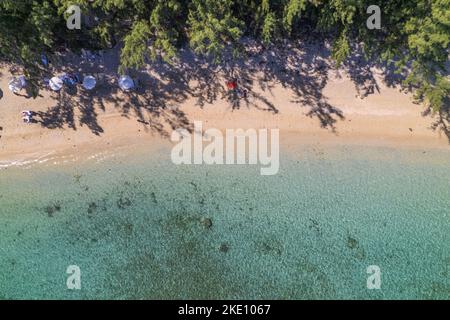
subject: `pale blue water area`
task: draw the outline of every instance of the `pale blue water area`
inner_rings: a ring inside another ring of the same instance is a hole
[[[59,166],[43,165],[31,169],[15,168],[0,171],[0,298],[127,299],[199,299],[357,299],[450,299],[450,151],[397,150],[388,148],[338,146],[322,148],[299,146],[288,152],[282,151],[280,173],[274,176],[260,176],[258,166],[174,166],[169,159],[169,149],[130,158],[118,157],[99,163],[93,161]],[[77,264],[81,270],[81,290],[67,290],[66,267]],[[378,265],[381,270],[381,290],[366,289],[368,265]]]

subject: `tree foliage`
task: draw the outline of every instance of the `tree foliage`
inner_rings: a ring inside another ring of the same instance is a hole
[[[187,44],[197,53],[210,56],[217,62],[222,60],[225,48],[233,48],[235,55],[239,54],[243,37],[251,37],[267,44],[274,44],[285,38],[296,38],[303,33],[311,32],[331,39],[333,44],[332,55],[338,65],[345,62],[352,54],[356,47],[364,49],[367,56],[383,62],[395,64],[398,71],[409,72],[405,84],[415,89],[417,100],[426,101],[435,111],[442,107],[449,95],[448,65],[450,34],[450,0],[393,0],[380,2],[382,21],[380,30],[370,30],[366,27],[367,9],[374,1],[364,0],[150,0],[0,0],[0,59],[21,64],[30,73],[39,73],[39,57],[42,52],[52,54],[60,45],[75,50],[85,47],[100,49],[121,46],[121,71],[131,68],[140,68],[151,59],[161,58],[170,63],[176,58],[179,47]],[[67,30],[65,21],[67,8],[74,3],[79,5],[86,19],[81,30]]]

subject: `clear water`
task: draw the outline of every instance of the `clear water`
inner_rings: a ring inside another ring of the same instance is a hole
[[[15,167],[0,171],[0,298],[125,299],[217,299],[446,299],[450,299],[450,152],[342,146],[322,149],[304,146],[282,153],[280,172],[277,176],[260,176],[257,166],[173,166],[164,147],[156,153],[128,158],[118,156],[100,163],[94,161],[62,166],[40,165],[28,170]],[[66,269],[70,264],[81,267],[82,290],[68,290]],[[378,265],[381,269],[381,290],[369,290],[366,286],[368,265]],[[212,220],[212,226],[206,227],[204,217]]]

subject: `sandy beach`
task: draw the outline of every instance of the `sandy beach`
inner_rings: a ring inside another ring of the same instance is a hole
[[[445,134],[431,129],[434,118],[421,115],[425,107],[413,103],[412,95],[386,83],[380,70],[372,69],[371,88],[372,92],[363,97],[345,67],[337,70],[329,65],[326,60],[303,65],[296,75],[298,83],[295,78],[271,77],[253,67],[259,64],[251,59],[246,66],[240,67],[239,78],[249,93],[246,101],[241,100],[238,108],[233,109],[223,95],[226,80],[224,74],[207,75],[200,62],[184,68],[184,72],[194,74],[188,77],[167,69],[161,64],[151,67],[137,75],[142,87],[138,93],[124,93],[117,89],[112,70],[116,67],[114,52],[104,56],[98,66],[81,66],[79,70],[86,72],[101,71],[111,75],[103,86],[91,92],[53,92],[43,89],[37,99],[15,94],[8,90],[8,80],[12,75],[6,65],[1,69],[0,87],[3,92],[0,101],[0,163],[5,166],[52,156],[65,156],[88,157],[92,154],[126,146],[141,148],[170,142],[168,138],[173,129],[192,126],[193,121],[203,121],[204,129],[213,128],[225,129],[230,128],[279,128],[282,142],[352,144],[423,148],[448,148],[449,142]],[[20,114],[21,110],[30,110],[39,114],[37,123],[27,124],[22,122]],[[266,59],[264,63],[273,66],[264,70],[272,71],[277,61],[272,62]],[[291,70],[275,70],[290,75]],[[329,67],[321,72],[324,63]]]

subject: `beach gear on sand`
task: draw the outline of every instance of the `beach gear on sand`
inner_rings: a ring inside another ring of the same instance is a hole
[[[17,93],[23,89],[26,85],[26,81],[24,76],[19,76],[21,77],[15,77],[10,81],[9,82],[8,86],[11,91],[15,93]]]
[[[31,111],[26,110],[21,112],[23,122],[26,123],[30,124],[32,121],[32,117],[33,115]]]
[[[76,74],[65,74],[60,78],[62,79],[64,84],[68,86],[74,86],[78,83],[80,83],[80,79],[78,75]]]
[[[93,76],[89,75],[84,77],[82,85],[86,90],[91,90],[95,88],[96,84],[96,80]]]
[[[131,90],[135,86],[134,82],[132,78],[128,76],[121,76],[118,83],[120,88],[125,91],[127,91]]]
[[[50,88],[54,91],[58,91],[62,89],[63,85],[63,80],[61,78],[57,77],[54,77],[50,79],[49,84]]]
[[[95,60],[100,56],[99,54],[94,52],[94,53],[89,50],[83,49],[81,49],[81,58],[86,62],[95,62]]]
[[[41,61],[44,66],[47,67],[49,66],[49,64],[47,56],[45,54],[41,54]]]

